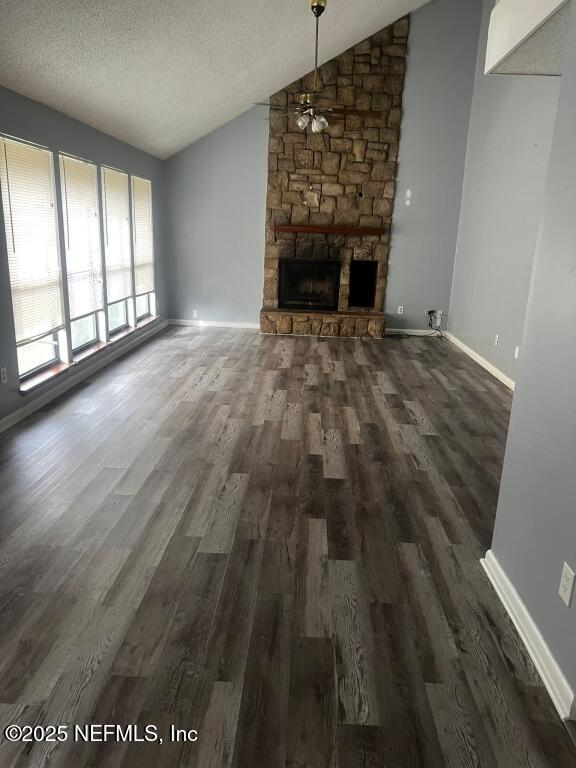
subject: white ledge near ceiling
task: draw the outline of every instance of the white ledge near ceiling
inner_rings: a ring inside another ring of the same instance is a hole
[[[491,15],[488,38],[485,71],[489,74],[561,75],[563,57],[566,43],[565,34],[571,4],[570,0],[499,0],[493,10]]]

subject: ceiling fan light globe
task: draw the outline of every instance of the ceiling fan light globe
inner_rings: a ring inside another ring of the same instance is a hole
[[[311,127],[313,133],[320,133],[326,129],[329,125],[327,119],[322,115],[318,115],[313,118]]]
[[[306,129],[310,121],[310,116],[307,114],[302,114],[297,118],[296,123],[299,129],[304,130]]]

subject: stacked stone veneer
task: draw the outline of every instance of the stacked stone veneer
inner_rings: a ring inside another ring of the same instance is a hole
[[[261,330],[267,333],[309,333],[325,335],[363,335],[380,336],[384,333],[383,311],[396,179],[409,23],[407,16],[321,66],[317,83],[323,97],[341,106],[383,111],[381,116],[348,115],[344,118],[329,117],[329,128],[321,134],[298,130],[294,116],[270,109],[264,288]],[[278,260],[290,257],[340,259],[341,270],[338,312],[306,313],[278,309]],[[355,311],[348,306],[350,263],[353,259],[373,259],[378,261],[375,305],[371,312]],[[297,233],[275,233],[275,224],[326,226],[334,225],[384,227],[385,233],[375,236]],[[286,106],[293,98],[293,94],[313,90],[314,74],[310,73],[270,98],[271,105]]]

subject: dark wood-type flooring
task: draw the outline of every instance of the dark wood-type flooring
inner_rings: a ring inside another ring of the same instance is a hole
[[[478,562],[490,543],[512,393],[445,340],[422,338],[365,341],[262,336],[252,331],[172,328],[0,437],[0,717],[2,725],[157,724],[164,743],[0,743],[0,766],[264,768],[503,767],[576,766],[576,752],[534,668]],[[169,742],[169,725],[200,731],[197,743]]]

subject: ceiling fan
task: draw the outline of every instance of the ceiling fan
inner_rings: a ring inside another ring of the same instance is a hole
[[[267,103],[259,103],[264,106],[269,106],[271,110],[281,111],[291,115],[296,115],[296,124],[299,129],[304,131],[309,125],[313,133],[321,133],[329,127],[328,117],[344,118],[348,115],[363,115],[380,116],[382,111],[374,110],[365,110],[347,107],[336,104],[322,97],[321,92],[317,90],[318,76],[318,53],[319,31],[319,20],[326,8],[327,0],[310,0],[311,10],[315,18],[315,61],[313,91],[294,95],[296,100],[290,102],[285,106],[278,106]]]

